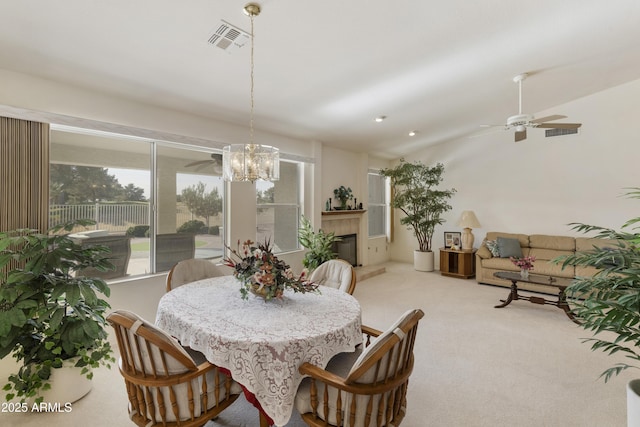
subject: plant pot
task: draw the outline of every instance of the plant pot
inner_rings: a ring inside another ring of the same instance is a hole
[[[635,379],[627,382],[627,427],[640,427],[640,379]]]
[[[40,393],[43,398],[43,403],[59,403],[63,408],[66,403],[72,403],[82,398],[91,390],[92,386],[91,380],[87,379],[85,374],[81,374],[82,368],[74,366],[78,359],[78,356],[64,361],[62,367],[58,368],[52,369],[49,381],[51,388]]]
[[[429,251],[423,252],[415,249],[414,254],[414,270],[421,271],[430,272],[434,271],[434,251]]]
[[[7,383],[9,376],[19,371],[21,365],[12,357],[8,356],[0,360],[0,384],[3,385]]]

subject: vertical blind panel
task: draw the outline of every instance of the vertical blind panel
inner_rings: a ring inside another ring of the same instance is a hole
[[[30,228],[37,229],[43,232],[48,229],[49,177],[49,124],[10,118],[0,117],[0,232],[20,228]]]

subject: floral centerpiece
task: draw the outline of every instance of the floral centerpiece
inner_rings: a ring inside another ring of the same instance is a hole
[[[511,262],[521,269],[521,275],[528,276],[529,270],[533,270],[535,260],[535,256],[527,256],[522,258],[518,257],[510,257]]]
[[[295,292],[319,292],[318,285],[308,280],[308,273],[305,268],[300,275],[296,276],[288,264],[276,257],[272,252],[270,241],[266,240],[263,244],[256,244],[250,240],[246,240],[240,248],[240,241],[238,241],[238,249],[228,248],[232,256],[223,260],[225,265],[233,268],[233,275],[243,283],[240,289],[243,299],[247,299],[249,291],[268,300],[275,298],[281,299],[286,288],[291,289]]]

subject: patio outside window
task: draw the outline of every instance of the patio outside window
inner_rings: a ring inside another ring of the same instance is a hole
[[[50,226],[73,219],[86,218],[95,220],[97,224],[90,230],[79,230],[73,235],[84,244],[94,242],[111,248],[116,271],[106,273],[104,278],[109,280],[165,271],[182,258],[216,258],[222,255],[222,241],[221,237],[223,196],[221,175],[211,152],[191,147],[96,132],[51,130]],[[156,173],[152,170],[151,164],[156,164]]]

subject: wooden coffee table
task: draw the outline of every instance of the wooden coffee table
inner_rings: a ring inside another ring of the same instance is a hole
[[[571,311],[567,302],[565,291],[568,286],[572,283],[573,279],[557,278],[545,275],[533,274],[529,274],[528,277],[522,277],[519,272],[514,272],[500,271],[493,273],[495,277],[508,280],[512,282],[510,293],[506,300],[501,300],[502,304],[494,306],[497,308],[501,308],[505,307],[515,300],[525,300],[537,304],[544,304],[553,305],[563,310],[568,317],[575,323],[580,324]],[[557,290],[558,299],[555,301],[536,296],[525,296],[518,294],[517,282],[526,283],[530,283],[539,285],[548,286]]]

